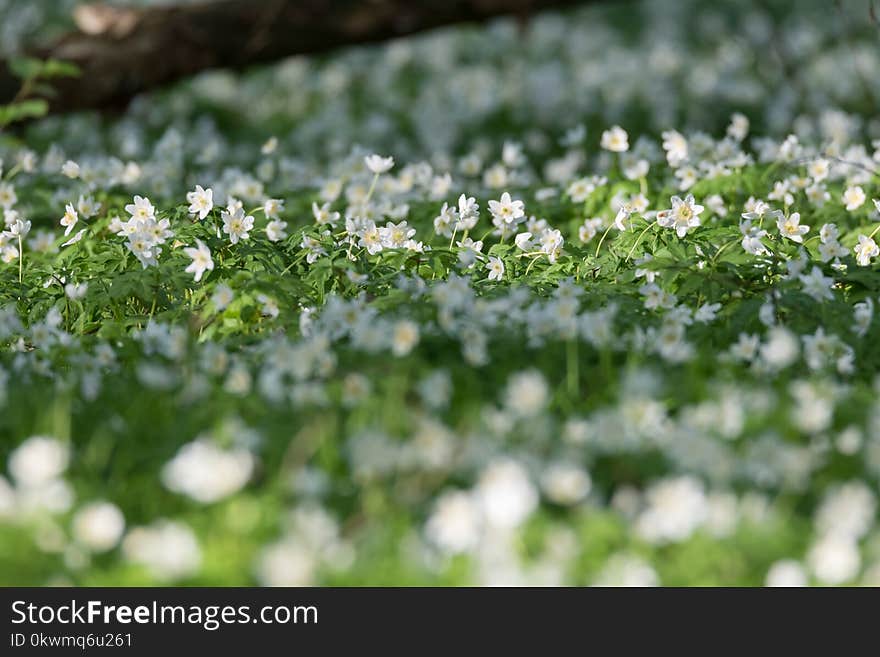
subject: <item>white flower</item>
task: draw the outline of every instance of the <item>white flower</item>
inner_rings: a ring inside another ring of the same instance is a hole
[[[77,179],[80,175],[80,169],[79,165],[75,162],[71,160],[67,160],[61,167],[61,173],[65,176],[72,179]]]
[[[464,194],[461,194],[458,200],[458,207],[459,221],[461,225],[458,229],[470,230],[475,226],[479,218],[479,207],[474,197],[468,197]]]
[[[709,510],[708,502],[702,483],[693,476],[680,476],[662,480],[651,485],[645,493],[647,506],[637,518],[635,524],[636,532],[651,543],[675,542],[687,539],[707,518]]]
[[[281,587],[308,586],[313,584],[315,572],[319,565],[318,556],[313,549],[297,536],[288,536],[263,548],[257,560],[256,569],[256,576],[261,586]]]
[[[86,219],[93,217],[100,211],[101,203],[95,201],[92,196],[88,196],[80,195],[77,206],[79,213]]]
[[[694,167],[688,166],[684,166],[675,171],[675,177],[679,179],[679,190],[684,191],[688,190],[696,184],[698,180],[698,172]]]
[[[494,219],[503,224],[511,224],[524,216],[524,203],[520,200],[512,200],[509,192],[504,192],[501,196],[500,201],[490,200],[488,203],[489,209]]]
[[[64,214],[60,221],[61,226],[65,227],[65,231],[64,235],[67,236],[71,232],[78,221],[78,214],[72,203],[67,203]]]
[[[5,210],[11,210],[17,201],[17,197],[14,186],[10,183],[0,183],[0,206]]]
[[[626,231],[626,226],[625,222],[629,220],[631,216],[635,211],[631,204],[627,202],[623,202],[620,206],[618,210],[613,223],[616,229],[620,231]],[[658,222],[659,220],[659,212],[658,214]]]
[[[200,240],[196,237],[196,248],[190,247],[184,249],[184,253],[192,259],[192,263],[184,270],[188,273],[194,273],[194,282],[199,282],[206,271],[214,269],[214,263],[212,259],[210,249]]]
[[[483,182],[484,186],[493,189],[500,189],[506,186],[509,179],[509,175],[504,165],[499,163],[485,170],[483,174]]]
[[[592,585],[606,587],[654,587],[660,584],[659,576],[649,563],[639,557],[621,553],[612,555],[593,580]]]
[[[158,220],[154,218],[140,224],[139,228],[149,235],[155,244],[163,244],[166,240],[175,234],[170,229],[170,223],[169,218]]]
[[[629,149],[628,134],[619,126],[614,126],[608,130],[606,130],[602,133],[600,145],[603,149],[615,152],[625,152]]]
[[[633,153],[628,153],[621,156],[621,167],[626,178],[630,180],[638,180],[646,177],[650,167],[649,163],[646,159],[640,158]]]
[[[79,300],[83,298],[88,290],[88,283],[81,283],[77,284],[69,283],[65,285],[65,293],[68,298],[72,300]]]
[[[834,488],[827,492],[821,504],[815,514],[815,526],[823,535],[831,533],[855,540],[862,538],[872,529],[877,508],[876,496],[868,486],[860,481],[851,481]]]
[[[522,144],[512,141],[505,141],[502,147],[502,160],[505,165],[514,169],[522,166],[525,162],[525,158],[522,152]]]
[[[813,335],[803,335],[802,340],[804,344],[804,359],[811,370],[819,370],[833,363],[838,371],[844,374],[852,371],[852,361],[854,354],[852,348],[845,344],[838,336],[831,334],[826,334],[824,328],[820,326]]]
[[[513,460],[501,460],[490,464],[482,473],[475,491],[478,502],[489,525],[501,529],[511,529],[517,527],[531,514],[538,502],[538,494],[523,467]]]
[[[190,204],[188,211],[192,214],[198,215],[199,220],[203,220],[213,208],[213,191],[211,188],[205,189],[200,185],[196,185],[195,190],[187,193],[186,198]]]
[[[223,232],[229,235],[231,244],[237,244],[240,240],[249,238],[249,231],[253,229],[254,219],[251,215],[245,215],[244,210],[240,207],[229,207],[220,214],[223,221]]]
[[[544,472],[541,479],[542,488],[549,499],[557,504],[568,505],[576,504],[584,499],[590,491],[591,485],[591,478],[585,470],[573,464],[561,462],[550,465]]]
[[[254,465],[254,458],[248,450],[243,448],[222,449],[209,439],[201,437],[181,447],[173,459],[164,466],[161,476],[163,484],[171,491],[184,494],[201,503],[210,503],[218,501],[239,491],[249,481]]]
[[[810,162],[807,166],[807,173],[816,183],[823,181],[828,177],[830,170],[829,161],[821,157]]]
[[[156,577],[163,580],[173,580],[188,576],[197,571],[201,563],[201,554],[196,537],[190,528],[179,522],[161,519],[146,527],[137,527],[131,530],[125,538],[123,544],[123,552],[128,560],[146,567]]]
[[[639,293],[645,297],[644,302],[644,307],[649,310],[664,307],[666,298],[666,292],[661,289],[656,283],[651,282],[639,288]]]
[[[158,255],[161,253],[162,249],[154,243],[153,237],[145,231],[140,230],[131,234],[126,245],[129,249],[139,260],[143,268],[150,266],[156,266],[158,263]]]
[[[741,242],[742,248],[748,253],[758,256],[769,254],[769,251],[760,239],[767,235],[766,231],[753,226],[751,219],[745,219],[740,225],[740,230],[744,236]]]
[[[725,218],[728,214],[728,210],[726,202],[720,194],[712,194],[704,201],[710,212],[720,218]]]
[[[417,324],[410,320],[402,320],[395,323],[393,328],[391,344],[392,353],[396,356],[400,357],[409,354],[419,341],[419,328]]]
[[[394,166],[394,161],[393,157],[383,157],[377,154],[372,154],[365,157],[364,160],[367,167],[370,171],[377,175],[387,172]]]
[[[803,237],[809,230],[809,226],[804,225],[800,225],[800,213],[794,212],[787,218],[781,215],[777,220],[777,226],[781,235],[797,243],[803,243]]]
[[[797,359],[799,352],[799,344],[794,335],[788,330],[782,327],[774,327],[768,333],[766,342],[760,348],[760,355],[765,364],[773,370],[780,370],[789,366]]]
[[[835,224],[831,223],[826,223],[820,228],[819,235],[821,243],[827,243],[836,241],[839,235],[839,230]]]
[[[100,501],[90,503],[79,509],[73,518],[72,527],[73,535],[78,543],[96,553],[108,551],[117,545],[123,533],[125,526],[124,516],[117,506],[109,502]]]
[[[223,311],[231,303],[234,298],[234,292],[228,285],[221,283],[214,288],[214,293],[210,299],[218,311]]]
[[[16,484],[23,487],[39,487],[44,486],[59,477],[67,468],[69,461],[70,453],[67,445],[54,438],[36,436],[28,439],[11,452],[8,458],[8,469]]]
[[[531,251],[533,249],[532,236],[531,232],[524,232],[516,235],[514,239],[515,245],[520,249],[527,252]]]
[[[410,228],[407,221],[402,221],[397,224],[392,222],[388,222],[385,227],[379,229],[381,241],[384,248],[404,248],[408,240],[414,236],[416,232],[414,228]]]
[[[271,136],[261,147],[261,154],[265,155],[269,155],[275,152],[278,146],[279,142],[277,136]]]
[[[564,241],[561,232],[557,229],[552,229],[548,228],[542,232],[539,238],[540,247],[539,251],[547,256],[550,263],[555,263],[561,252]]]
[[[758,352],[760,341],[759,335],[740,333],[738,337],[738,341],[730,346],[730,353],[734,358],[748,362],[754,359]]]
[[[789,191],[790,184],[788,180],[774,182],[773,190],[768,194],[768,198],[775,201],[782,201],[786,207],[790,206],[794,201],[793,195]]]
[[[774,563],[768,571],[765,580],[765,586],[770,587],[800,587],[807,586],[808,582],[806,572],[799,562],[792,560],[781,560]]]
[[[320,190],[319,195],[322,201],[329,203],[331,203],[337,200],[343,189],[343,181],[337,178],[325,181]]]
[[[460,222],[456,209],[444,202],[439,214],[433,221],[434,228],[436,233],[445,237],[451,237]]]
[[[330,209],[330,203],[326,202],[320,206],[316,203],[312,202],[312,210],[315,221],[319,224],[328,224],[332,226],[340,219],[340,212],[335,212]]]
[[[429,197],[434,200],[438,200],[444,198],[448,194],[453,182],[449,173],[447,173],[442,176],[434,176],[431,182]]]
[[[481,512],[477,502],[472,495],[461,491],[444,493],[436,502],[434,509],[427,522],[425,528],[426,535],[430,541],[446,552],[453,554],[470,551],[478,545],[483,521]]]
[[[132,204],[125,205],[125,210],[135,219],[142,222],[146,222],[155,218],[155,209],[148,198],[135,195]]]
[[[746,209],[747,211],[741,214],[742,218],[753,222],[757,220],[760,224],[765,218],[772,219],[780,219],[783,215],[782,210],[772,210],[768,204],[761,200],[756,200],[752,203],[746,203]],[[752,201],[751,197],[749,200]]]
[[[540,413],[546,406],[549,400],[549,389],[546,381],[541,373],[536,370],[530,370],[513,374],[507,384],[505,391],[505,407],[513,414],[520,417],[531,417]]]
[[[82,229],[76,233],[72,238],[65,242],[60,246],[64,247],[69,246],[75,244],[80,241],[83,237],[87,229]]]
[[[320,257],[328,254],[320,242],[315,238],[304,233],[302,239],[300,247],[308,251],[307,256],[307,263],[310,264],[314,263]]]
[[[805,193],[808,200],[815,206],[820,208],[824,206],[825,202],[830,199],[830,194],[824,185],[817,183],[806,188]]]
[[[854,578],[862,565],[857,543],[850,538],[832,533],[829,533],[818,541],[809,551],[807,555],[807,562],[818,580],[823,584],[834,585],[840,585]]]
[[[275,242],[279,241],[287,237],[286,229],[288,224],[284,221],[274,220],[267,223],[266,230],[267,237],[270,241]]]
[[[279,219],[280,212],[284,211],[284,201],[280,199],[274,199],[270,198],[265,201],[263,207],[263,211],[267,218],[274,219]]]
[[[595,190],[595,184],[593,183],[591,178],[585,177],[573,181],[568,187],[566,192],[573,202],[578,203],[584,202]]]
[[[370,255],[374,255],[382,251],[384,247],[382,239],[382,235],[379,229],[372,220],[368,220],[363,228],[358,245],[365,248]]]
[[[698,215],[704,210],[704,206],[696,204],[693,195],[688,194],[683,201],[678,195],[671,197],[672,208],[657,213],[657,223],[664,227],[674,228],[679,238],[684,237],[691,228],[700,226],[700,220]]]
[[[871,259],[880,255],[880,248],[873,239],[862,234],[859,234],[859,242],[853,249],[857,262],[861,266],[867,266],[871,264]]]
[[[721,307],[720,303],[706,303],[700,306],[694,315],[694,320],[700,322],[707,323],[714,320],[718,311]]]
[[[483,241],[475,241],[469,237],[456,243],[460,250],[458,256],[460,263],[466,267],[470,267],[474,265],[478,259],[482,259],[481,254],[483,246]]]
[[[582,242],[587,242],[593,239],[604,222],[601,218],[592,218],[590,219],[586,219],[583,225],[579,227],[578,234],[579,240]]]
[[[803,286],[803,291],[812,297],[817,301],[830,300],[834,298],[831,288],[834,282],[833,278],[824,276],[820,268],[815,265],[809,274],[802,274],[798,277]]]
[[[490,272],[487,280],[501,281],[505,271],[505,267],[503,261],[497,257],[491,256],[485,268]]]
[[[32,222],[21,218],[17,218],[8,225],[8,235],[15,239],[24,239],[29,233],[32,226]]]
[[[848,211],[854,211],[863,205],[866,200],[866,194],[861,186],[856,185],[847,188],[844,193],[842,199],[846,207],[844,208]]]
[[[748,134],[750,123],[749,119],[742,113],[736,112],[731,117],[731,121],[726,131],[727,135],[733,138],[738,142],[742,142]]]
[[[662,132],[663,141],[662,146],[666,153],[667,160],[670,166],[676,168],[688,159],[688,145],[687,141],[683,135],[676,130]]]

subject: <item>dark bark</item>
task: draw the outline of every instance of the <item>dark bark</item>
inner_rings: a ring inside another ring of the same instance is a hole
[[[503,14],[523,16],[546,7],[578,4],[575,0],[217,0],[188,5],[139,9],[115,9],[99,5],[80,7],[75,15],[79,31],[68,33],[51,45],[30,51],[27,55],[71,61],[82,69],[82,77],[52,81],[58,95],[50,99],[51,112],[124,107],[134,95],[214,67],[238,69],[295,55],[319,53],[348,45],[381,41],[448,24],[484,20]],[[0,103],[9,102],[18,89],[18,81],[8,72],[5,62],[0,61]]]

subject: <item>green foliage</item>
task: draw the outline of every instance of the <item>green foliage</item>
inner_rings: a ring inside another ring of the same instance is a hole
[[[8,104],[0,106],[0,129],[13,123],[45,116],[49,109],[49,102],[43,97],[51,97],[55,94],[50,83],[54,79],[69,77],[77,77],[82,73],[75,64],[50,58],[45,60],[28,57],[14,57],[9,60],[8,68],[15,76],[21,79],[21,87],[15,98]]]

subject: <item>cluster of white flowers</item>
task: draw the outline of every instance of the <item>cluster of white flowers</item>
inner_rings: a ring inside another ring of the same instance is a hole
[[[163,246],[174,234],[170,227],[170,222],[168,218],[157,219],[155,207],[148,198],[135,195],[132,203],[126,205],[125,210],[130,216],[127,221],[115,216],[111,221],[109,229],[119,236],[127,239],[125,245],[130,252],[134,254],[144,269],[151,266],[157,266],[159,257],[163,250]],[[85,229],[79,233],[80,238]]]

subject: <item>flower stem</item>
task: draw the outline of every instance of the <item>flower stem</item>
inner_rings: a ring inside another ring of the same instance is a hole
[[[597,246],[595,256],[598,257],[599,251],[607,235],[614,226],[613,222],[604,232]]]
[[[527,276],[531,268],[539,259],[542,254],[541,252],[537,252],[532,254],[526,254],[532,256],[532,260],[527,267],[524,275]]]
[[[375,173],[373,178],[371,184],[367,193],[362,203],[365,205],[368,203],[374,191],[379,178],[379,173]]]
[[[456,234],[457,232],[457,226],[458,222],[456,222],[456,226],[454,228],[450,242],[449,247],[450,251],[453,248]]]
[[[631,259],[632,256],[635,249],[640,243],[642,238],[647,231],[655,224],[649,222],[649,225],[640,233],[627,256],[627,260]]]

